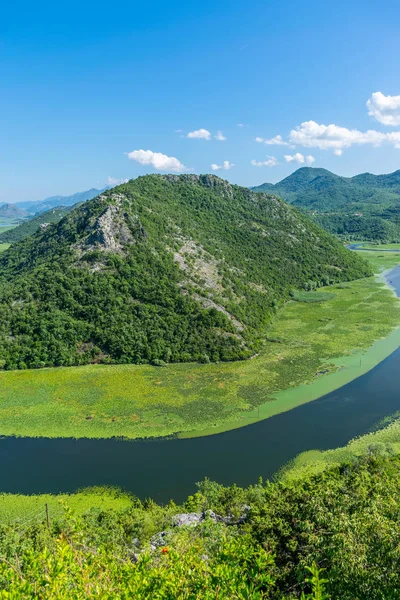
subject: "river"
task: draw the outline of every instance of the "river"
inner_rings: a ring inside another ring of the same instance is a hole
[[[257,481],[259,477],[268,478],[299,453],[312,449],[322,450],[342,446],[356,436],[366,433],[382,419],[400,409],[398,374],[400,370],[400,347],[370,371],[346,385],[314,401],[252,425],[216,435],[201,438],[143,441],[96,440],[90,439],[0,438],[1,491],[25,494],[71,492],[83,487],[98,485],[115,485],[131,491],[141,498],[151,497],[160,502],[166,502],[171,498],[179,502],[195,491],[195,482],[207,477],[224,484],[248,485]],[[386,277],[400,297],[400,267],[396,267]]]

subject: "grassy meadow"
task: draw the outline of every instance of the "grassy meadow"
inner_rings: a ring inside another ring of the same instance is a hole
[[[112,509],[117,510],[123,510],[132,505],[132,499],[130,495],[117,489],[102,487],[90,488],[71,494],[60,494],[56,495],[46,494],[34,495],[0,494],[0,525],[12,523],[18,527],[18,521],[22,530],[35,522],[41,522],[46,518],[45,505],[48,505],[50,519],[63,517],[65,504],[77,515],[82,514],[93,508],[104,510]]]
[[[374,244],[363,242],[362,244],[364,249],[367,250],[374,250],[379,251],[380,249],[383,250],[396,250],[400,251],[400,243],[384,244]]]
[[[10,244],[4,244],[0,243],[0,253],[4,251],[8,248]]]
[[[360,359],[370,369],[400,344],[399,330],[389,335],[400,324],[400,303],[380,278],[368,278],[345,284],[337,285],[311,294],[299,295],[279,311],[268,333],[268,340],[259,356],[247,361],[203,365],[199,364],[173,364],[163,367],[124,365],[92,365],[80,367],[0,372],[0,435],[107,438],[112,437],[135,438],[172,435],[178,432],[182,436],[204,435],[242,426],[290,409],[297,405],[312,400],[362,374]],[[400,255],[364,253],[379,272],[400,263]],[[368,360],[364,360],[365,352],[375,340],[386,338]]]

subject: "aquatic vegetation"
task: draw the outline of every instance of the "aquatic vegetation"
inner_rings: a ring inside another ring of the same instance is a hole
[[[4,435],[105,438],[110,437],[135,438],[172,435],[178,432],[182,435],[200,435],[238,427],[289,409],[314,398],[288,390],[289,397],[280,397],[280,390],[287,390],[306,382],[318,382],[318,395],[329,391],[324,386],[333,372],[340,371],[340,378],[348,373],[352,379],[362,373],[352,365],[361,361],[355,351],[363,352],[376,340],[387,336],[399,324],[400,304],[390,289],[374,278],[367,278],[347,284],[334,286],[321,292],[335,295],[325,302],[288,302],[278,313],[268,332],[268,337],[259,355],[251,360],[216,364],[169,364],[167,368],[127,365],[88,365],[83,367],[1,372],[0,377],[0,433]],[[385,344],[374,360],[379,361],[396,348]],[[375,260],[386,267],[399,259],[395,255]],[[344,383],[341,378],[335,387]],[[371,359],[368,369],[375,364]]]

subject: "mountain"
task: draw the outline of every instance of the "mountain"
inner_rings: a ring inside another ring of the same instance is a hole
[[[0,234],[0,243],[14,243],[21,240],[34,233],[40,228],[43,228],[50,223],[55,223],[59,221],[70,211],[72,207],[60,207],[58,208],[51,209],[28,220],[25,220],[16,227]]]
[[[361,174],[351,178],[347,178],[336,175],[325,169],[303,167],[275,185],[267,183],[252,188],[253,191],[261,191],[278,195],[294,205],[307,211],[312,211],[314,220],[332,233],[339,234],[351,240],[351,237],[386,241],[400,241],[400,170],[388,175]]]
[[[18,203],[18,207],[26,210],[30,214],[36,214],[44,212],[56,207],[63,207],[72,206],[80,202],[84,202],[92,199],[108,189],[110,189],[110,185],[100,190],[93,188],[82,192],[78,192],[69,196],[52,196],[40,201],[30,201]]]
[[[25,217],[28,213],[24,210],[20,209],[20,208],[13,204],[8,203],[1,206],[0,207],[0,218],[21,218]]]
[[[61,220],[13,245],[0,256],[0,364],[6,369],[79,364],[102,361],[126,363],[235,360],[249,357],[259,350],[275,310],[297,288],[306,289],[370,275],[367,263],[282,200],[233,185],[213,175],[149,175],[132,181],[106,192],[74,209]]]

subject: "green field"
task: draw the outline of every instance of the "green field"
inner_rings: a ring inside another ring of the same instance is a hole
[[[178,432],[182,436],[204,435],[242,426],[284,411],[316,398],[365,372],[399,346],[399,329],[389,335],[400,323],[400,303],[378,276],[335,286],[317,292],[315,297],[320,300],[321,291],[328,292],[323,302],[291,301],[280,310],[268,333],[268,340],[259,356],[247,361],[203,365],[197,364],[172,364],[166,367],[123,365],[92,365],[80,367],[4,372],[0,373],[0,435],[107,438],[112,437],[134,438],[172,435]],[[400,263],[400,255],[368,253],[368,258],[375,266],[377,272]],[[382,339],[367,353],[361,354],[377,340]]]
[[[0,494],[0,524],[12,523],[17,526],[19,521],[22,530],[34,523],[43,521],[46,517],[46,503],[48,507],[50,520],[63,517],[65,504],[78,515],[84,513],[93,508],[104,510],[112,509],[117,510],[122,510],[132,506],[132,499],[130,495],[113,488],[97,487],[99,488],[89,488],[73,494],[60,494],[56,495],[46,494],[25,496],[17,494]]]
[[[399,250],[400,252],[400,243],[384,244],[385,245],[379,244],[373,244],[365,242],[362,242],[363,246],[366,250],[374,250],[379,251],[380,249],[383,250]]]
[[[1,244],[0,242],[0,253],[6,250],[10,245],[11,244]]]

